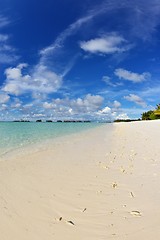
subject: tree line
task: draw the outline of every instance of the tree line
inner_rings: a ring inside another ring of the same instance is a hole
[[[142,113],[142,120],[153,120],[160,119],[160,104],[157,105],[155,110],[150,110],[146,112]]]

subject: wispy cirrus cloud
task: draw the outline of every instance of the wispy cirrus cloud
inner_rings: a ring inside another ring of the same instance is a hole
[[[6,27],[6,26],[10,24],[10,20],[6,17],[0,14],[0,28]]]
[[[108,85],[112,87],[116,87],[124,85],[122,84],[124,83],[118,82],[114,82],[116,81],[112,82],[114,81],[110,78],[112,77],[107,76],[103,76],[102,79],[102,81],[106,83]]]
[[[10,64],[15,62],[17,62],[15,61],[19,59],[19,55],[18,57],[15,52],[16,52],[15,48],[11,46],[8,42],[9,42],[9,38],[10,38],[8,34],[4,34],[0,33],[0,63],[3,64]],[[8,18],[1,15],[0,16],[0,30],[1,32],[3,27],[4,28],[10,24],[10,22]]]
[[[81,17],[71,24],[63,31],[59,34],[52,44],[40,50],[40,57],[39,64],[46,65],[46,62],[48,65],[48,60],[49,62],[51,57],[53,62],[57,63],[57,59],[62,51],[61,65],[62,65],[62,59],[65,59],[64,56],[64,52],[61,50],[64,48],[65,42],[67,39],[74,35],[85,25],[90,22],[94,20],[94,18],[106,12],[106,4],[104,1],[98,8],[97,10],[97,7],[95,7],[88,11],[85,15]],[[76,60],[77,56],[79,56],[79,52],[77,55],[77,53],[71,56],[69,60],[68,61],[68,56],[66,59],[67,59],[63,67],[62,66],[61,74],[64,76],[68,73],[74,64],[74,63]],[[113,7],[113,5],[111,4],[107,4],[107,9],[109,9]],[[54,60],[55,57],[55,62]]]
[[[154,33],[156,33],[158,27],[160,23],[160,4],[159,0],[151,0],[153,1],[147,0],[148,1],[144,0],[139,1],[137,0],[131,2],[129,0],[125,2],[127,2],[127,6],[130,13],[130,14],[127,21],[131,28],[130,31],[132,36],[135,36],[145,41],[151,40]]]
[[[8,41],[8,35],[4,34],[0,34],[0,42],[3,43],[1,42],[6,42],[7,39]]]
[[[75,38],[78,50],[80,50],[78,43],[80,41],[80,47],[86,52],[94,54],[110,55],[127,52],[134,46],[129,44],[131,37],[148,40],[156,30],[160,22],[160,5],[159,0],[147,1],[146,0],[138,1],[123,0],[120,2],[117,0],[107,0],[98,6],[94,7],[81,17],[71,24],[63,31],[56,38],[51,45],[47,46],[40,50],[40,55],[38,63],[36,66],[28,67],[29,70],[27,75],[27,68],[24,70],[23,68],[28,66],[23,66],[18,65],[17,67],[7,68],[5,72],[6,78],[3,87],[2,95],[6,102],[2,104],[4,109],[9,101],[8,96],[13,99],[14,95],[20,96],[26,93],[30,93],[36,101],[31,105],[27,105],[22,107],[22,103],[18,102],[11,106],[17,110],[19,106],[25,112],[27,108],[29,114],[35,103],[36,109],[34,107],[35,116],[45,116],[45,115],[42,111],[46,111],[46,116],[48,116],[53,111],[60,114],[59,116],[63,116],[64,113],[72,116],[80,112],[83,114],[87,114],[87,110],[94,115],[97,111],[100,116],[108,117],[109,116],[116,116],[113,109],[120,108],[120,103],[115,101],[113,107],[107,106],[101,109],[100,108],[101,98],[94,95],[82,97],[72,100],[61,99],[56,102],[54,101],[44,100],[46,95],[59,91],[63,84],[63,79],[73,66],[76,60],[74,52],[66,58],[62,51],[61,56],[60,53],[63,48],[67,51],[65,43],[68,39],[76,34],[79,36]],[[108,24],[102,29],[95,28],[95,34],[89,35],[87,31],[81,39],[80,31],[84,26],[87,30],[87,23],[91,26],[98,18],[113,17],[114,19],[115,14],[121,16],[121,9],[125,15],[125,26],[126,32],[121,30],[121,24],[116,24],[119,18],[115,18],[115,33],[113,34],[111,29],[107,30]],[[9,44],[10,36],[1,34],[0,37],[0,61],[7,63],[11,63],[17,60],[14,48]],[[150,74],[146,72],[140,74],[126,70],[126,69],[119,68],[115,70],[115,75],[122,80],[127,80],[134,83],[139,83],[147,80],[150,76]],[[142,98],[138,96],[140,94],[130,94],[130,91],[126,92],[115,91],[115,95],[113,98],[119,94],[125,96],[126,100],[133,102],[141,106],[146,106]],[[123,83],[118,83],[118,79],[112,79],[104,75],[103,80],[111,87],[117,87]],[[0,28],[4,28],[10,24],[10,20],[0,15]],[[38,100],[45,101],[40,107]],[[108,98],[112,96],[111,92],[108,93]],[[59,70],[57,65],[61,65]],[[58,58],[60,54],[60,62]]]
[[[111,35],[100,37],[96,37],[100,35],[97,29],[95,32],[95,38],[91,38],[90,40],[84,40],[80,42],[80,47],[85,51],[92,53],[108,54],[119,53],[123,53],[134,47],[134,44],[129,44],[128,38],[130,35],[130,40],[133,36],[143,39],[141,40],[148,39],[155,31],[160,22],[160,4],[158,0],[148,1],[143,0],[141,1],[136,0],[132,2],[129,0],[122,0],[120,3],[116,0],[108,1],[110,0],[105,0],[97,6],[92,7],[85,15],[81,17],[71,24],[63,31],[59,34],[52,44],[49,45],[40,50],[40,64],[45,65],[50,59],[55,57],[52,62],[57,63],[57,57],[60,51],[64,48],[65,42],[67,39],[76,34],[81,30],[83,26],[87,27],[87,23],[93,23],[98,18],[109,16],[114,16],[117,12],[121,13],[121,11],[126,12],[125,19],[125,25],[127,30],[124,37],[122,32],[120,28],[115,29],[118,35],[109,34]],[[69,60],[67,59],[62,68],[61,73],[63,75],[70,70],[72,66],[69,69],[68,64]],[[103,34],[109,31],[103,28]],[[147,20],[148,24],[145,24]],[[119,26],[119,23],[115,25]],[[67,67],[68,71],[65,71]],[[73,62],[72,56],[71,61]]]
[[[159,26],[160,22],[160,4],[159,0],[140,0],[142,1],[136,0],[132,1],[128,0],[123,0],[120,2],[117,0],[113,0],[111,1],[107,0],[103,2],[104,6],[105,12],[107,14],[111,14],[111,17],[118,12],[120,13],[122,10],[122,14],[126,13],[125,14],[125,24],[123,21],[123,25],[127,28],[124,30],[126,30],[128,37],[134,38],[138,38],[144,41],[149,41],[152,39],[152,35],[157,32],[157,27]],[[106,7],[110,5],[109,9]],[[118,21],[122,21],[119,18]],[[117,25],[119,25],[119,22],[117,22]]]
[[[115,6],[114,2],[113,4],[107,1],[103,1],[98,7],[96,6],[89,10],[85,15],[81,17],[71,24],[63,31],[62,31],[52,44],[46,47],[40,51],[41,59],[43,62],[43,58],[47,57],[47,55],[51,54],[56,50],[59,48],[63,47],[63,45],[66,39],[71,36],[75,34],[83,25],[91,21],[96,17],[103,14],[107,11],[108,11],[112,10]]]

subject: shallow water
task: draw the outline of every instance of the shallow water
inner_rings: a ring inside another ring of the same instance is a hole
[[[23,122],[0,122],[0,156],[2,156],[7,153],[14,150],[24,147],[28,145],[32,145],[36,143],[41,143],[45,140],[54,139],[58,137],[63,136],[96,127],[100,125],[99,123],[55,123],[53,122],[49,123]]]

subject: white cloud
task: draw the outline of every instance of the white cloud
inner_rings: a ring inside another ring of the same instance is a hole
[[[97,112],[97,115],[100,117],[98,118],[104,121],[112,121],[116,119],[127,119],[129,118],[127,114],[128,113],[122,112],[124,111],[120,108],[121,106],[121,105],[118,101],[114,101],[113,106],[113,108],[111,108],[107,106]]]
[[[14,80],[18,79],[22,77],[21,69],[17,66],[16,68],[9,68],[5,70],[5,72],[7,79],[11,79]]]
[[[63,77],[70,71],[73,66],[75,62],[77,57],[81,55],[76,53],[73,57],[68,60],[68,58],[70,54],[66,54],[65,57],[64,56],[64,52],[66,53],[66,49],[63,51],[65,41],[70,37],[77,33],[84,25],[90,22],[96,17],[100,15],[105,13],[106,9],[110,9],[110,6],[105,6],[106,4],[102,3],[104,4],[99,4],[98,9],[97,6],[88,11],[85,15],[81,17],[71,24],[63,31],[60,33],[52,44],[40,50],[40,58],[39,63],[42,65],[47,65],[51,58],[52,58],[52,63],[54,68],[61,69],[59,72],[60,72]],[[58,57],[62,56],[60,60],[61,61],[58,61]]]
[[[29,92],[33,94],[39,92],[37,93],[42,93],[47,94],[52,93],[56,91],[61,87],[62,81],[62,77],[54,72],[50,71],[46,66],[38,65],[35,68],[31,75],[26,74],[26,75],[22,73],[23,68],[27,66],[26,64],[19,64],[18,66],[14,68],[10,68],[6,69],[5,73],[6,75],[6,80],[2,90],[8,93],[15,95],[20,95]]]
[[[143,99],[138,96],[134,94],[129,94],[128,96],[124,96],[124,100],[125,99],[129,101],[133,102],[143,107],[146,107],[147,106],[145,102],[144,103]]]
[[[101,110],[98,111],[98,114],[108,114],[106,115],[111,114],[112,111],[111,108],[110,108],[107,106]]]
[[[54,107],[53,103],[44,102],[43,104],[43,108],[48,109],[52,109]]]
[[[115,75],[121,79],[127,80],[132,82],[135,83],[139,83],[148,79],[149,77],[150,79],[151,74],[147,72],[145,72],[141,74],[136,73],[120,68],[118,69],[116,69],[114,73]]]
[[[63,42],[67,39],[66,38],[72,35],[85,23],[92,19],[95,14],[88,14],[90,15],[86,15],[86,16],[79,19],[70,25],[69,26],[69,27],[64,30],[56,39],[54,43],[47,47],[41,50],[40,53],[43,59],[43,57],[47,57],[47,55],[49,55],[59,48],[61,48],[63,46]]]
[[[85,24],[86,24],[91,21],[96,17],[99,15],[103,14],[107,11],[108,11],[114,7],[114,6],[109,5],[104,2],[105,3],[103,3],[97,7],[97,6],[91,10],[87,12],[88,13],[84,16],[80,18],[71,24],[62,32],[59,35],[54,42],[54,43],[47,47],[41,50],[40,53],[42,57],[42,63],[43,61],[43,57],[45,60],[45,58],[59,48],[60,48],[64,45],[64,41],[69,37],[72,35],[73,35]]]
[[[11,104],[11,108],[14,109],[20,109],[18,108],[22,107],[22,101],[19,101],[21,100],[17,98],[13,98]]]
[[[41,113],[35,113],[31,116],[34,118],[38,118],[36,117],[41,118],[45,117],[45,115]]]
[[[88,115],[87,116],[95,114],[98,110],[100,110],[104,99],[100,96],[99,95],[95,95],[87,94],[84,98],[70,99],[69,98],[63,99],[58,99],[60,98],[54,99],[50,102],[45,102],[43,103],[43,107],[46,111],[50,111],[51,112],[57,116],[66,117],[70,116],[75,117],[73,116],[78,116],[78,118],[84,116]]]
[[[45,66],[41,65],[40,65],[35,68],[35,69],[32,76],[32,80],[33,84],[32,85],[31,90],[33,90],[37,91],[37,86],[38,88],[38,92],[47,93],[51,93],[56,91],[61,87],[62,83],[62,76],[57,74],[54,72],[50,70]]]
[[[113,107],[117,109],[121,107],[121,103],[119,101],[115,100],[113,103]]]
[[[129,119],[129,118],[127,113],[122,113],[118,114],[115,118],[116,119],[121,119],[125,120]]]
[[[160,4],[159,0],[145,1],[147,0],[135,0],[131,2],[130,0],[121,0],[121,4],[117,4],[117,0],[107,1],[109,0],[104,0],[102,3],[95,6],[89,11],[88,11],[86,15],[80,18],[67,27],[63,32],[61,32],[54,42],[54,43],[41,50],[40,53],[42,57],[42,60],[55,51],[59,48],[63,47],[65,40],[69,37],[75,34],[78,30],[89,22],[93,21],[96,17],[104,15],[109,15],[114,18],[114,12],[116,15],[118,10],[121,15],[125,12],[127,13],[125,17],[125,22],[127,26],[131,36],[135,36],[140,38],[144,40],[149,38],[151,34],[155,31],[160,22]],[[122,14],[121,10],[123,11]]]
[[[130,49],[130,46],[126,44],[126,40],[122,37],[116,34],[112,34],[99,38],[92,39],[88,41],[84,41],[80,42],[80,47],[85,51],[92,53],[112,54],[117,53],[124,52]]]
[[[10,100],[10,96],[9,95],[4,93],[0,93],[0,103],[3,104],[1,103],[6,103]]]
[[[78,98],[77,100],[73,100],[71,103],[71,106],[74,112],[86,112],[88,113],[96,111],[100,108],[103,102],[103,97],[102,97],[99,95],[95,95],[87,94],[84,99]]]
[[[4,111],[8,110],[8,108],[7,104],[2,104],[0,107],[3,112],[4,109]]]

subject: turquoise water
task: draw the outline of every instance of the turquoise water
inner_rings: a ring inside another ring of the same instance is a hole
[[[2,156],[7,153],[14,150],[21,148],[28,145],[31,145],[43,142],[44,140],[53,139],[62,136],[78,132],[92,128],[98,126],[98,123],[46,123],[24,122],[0,122],[0,156]]]

